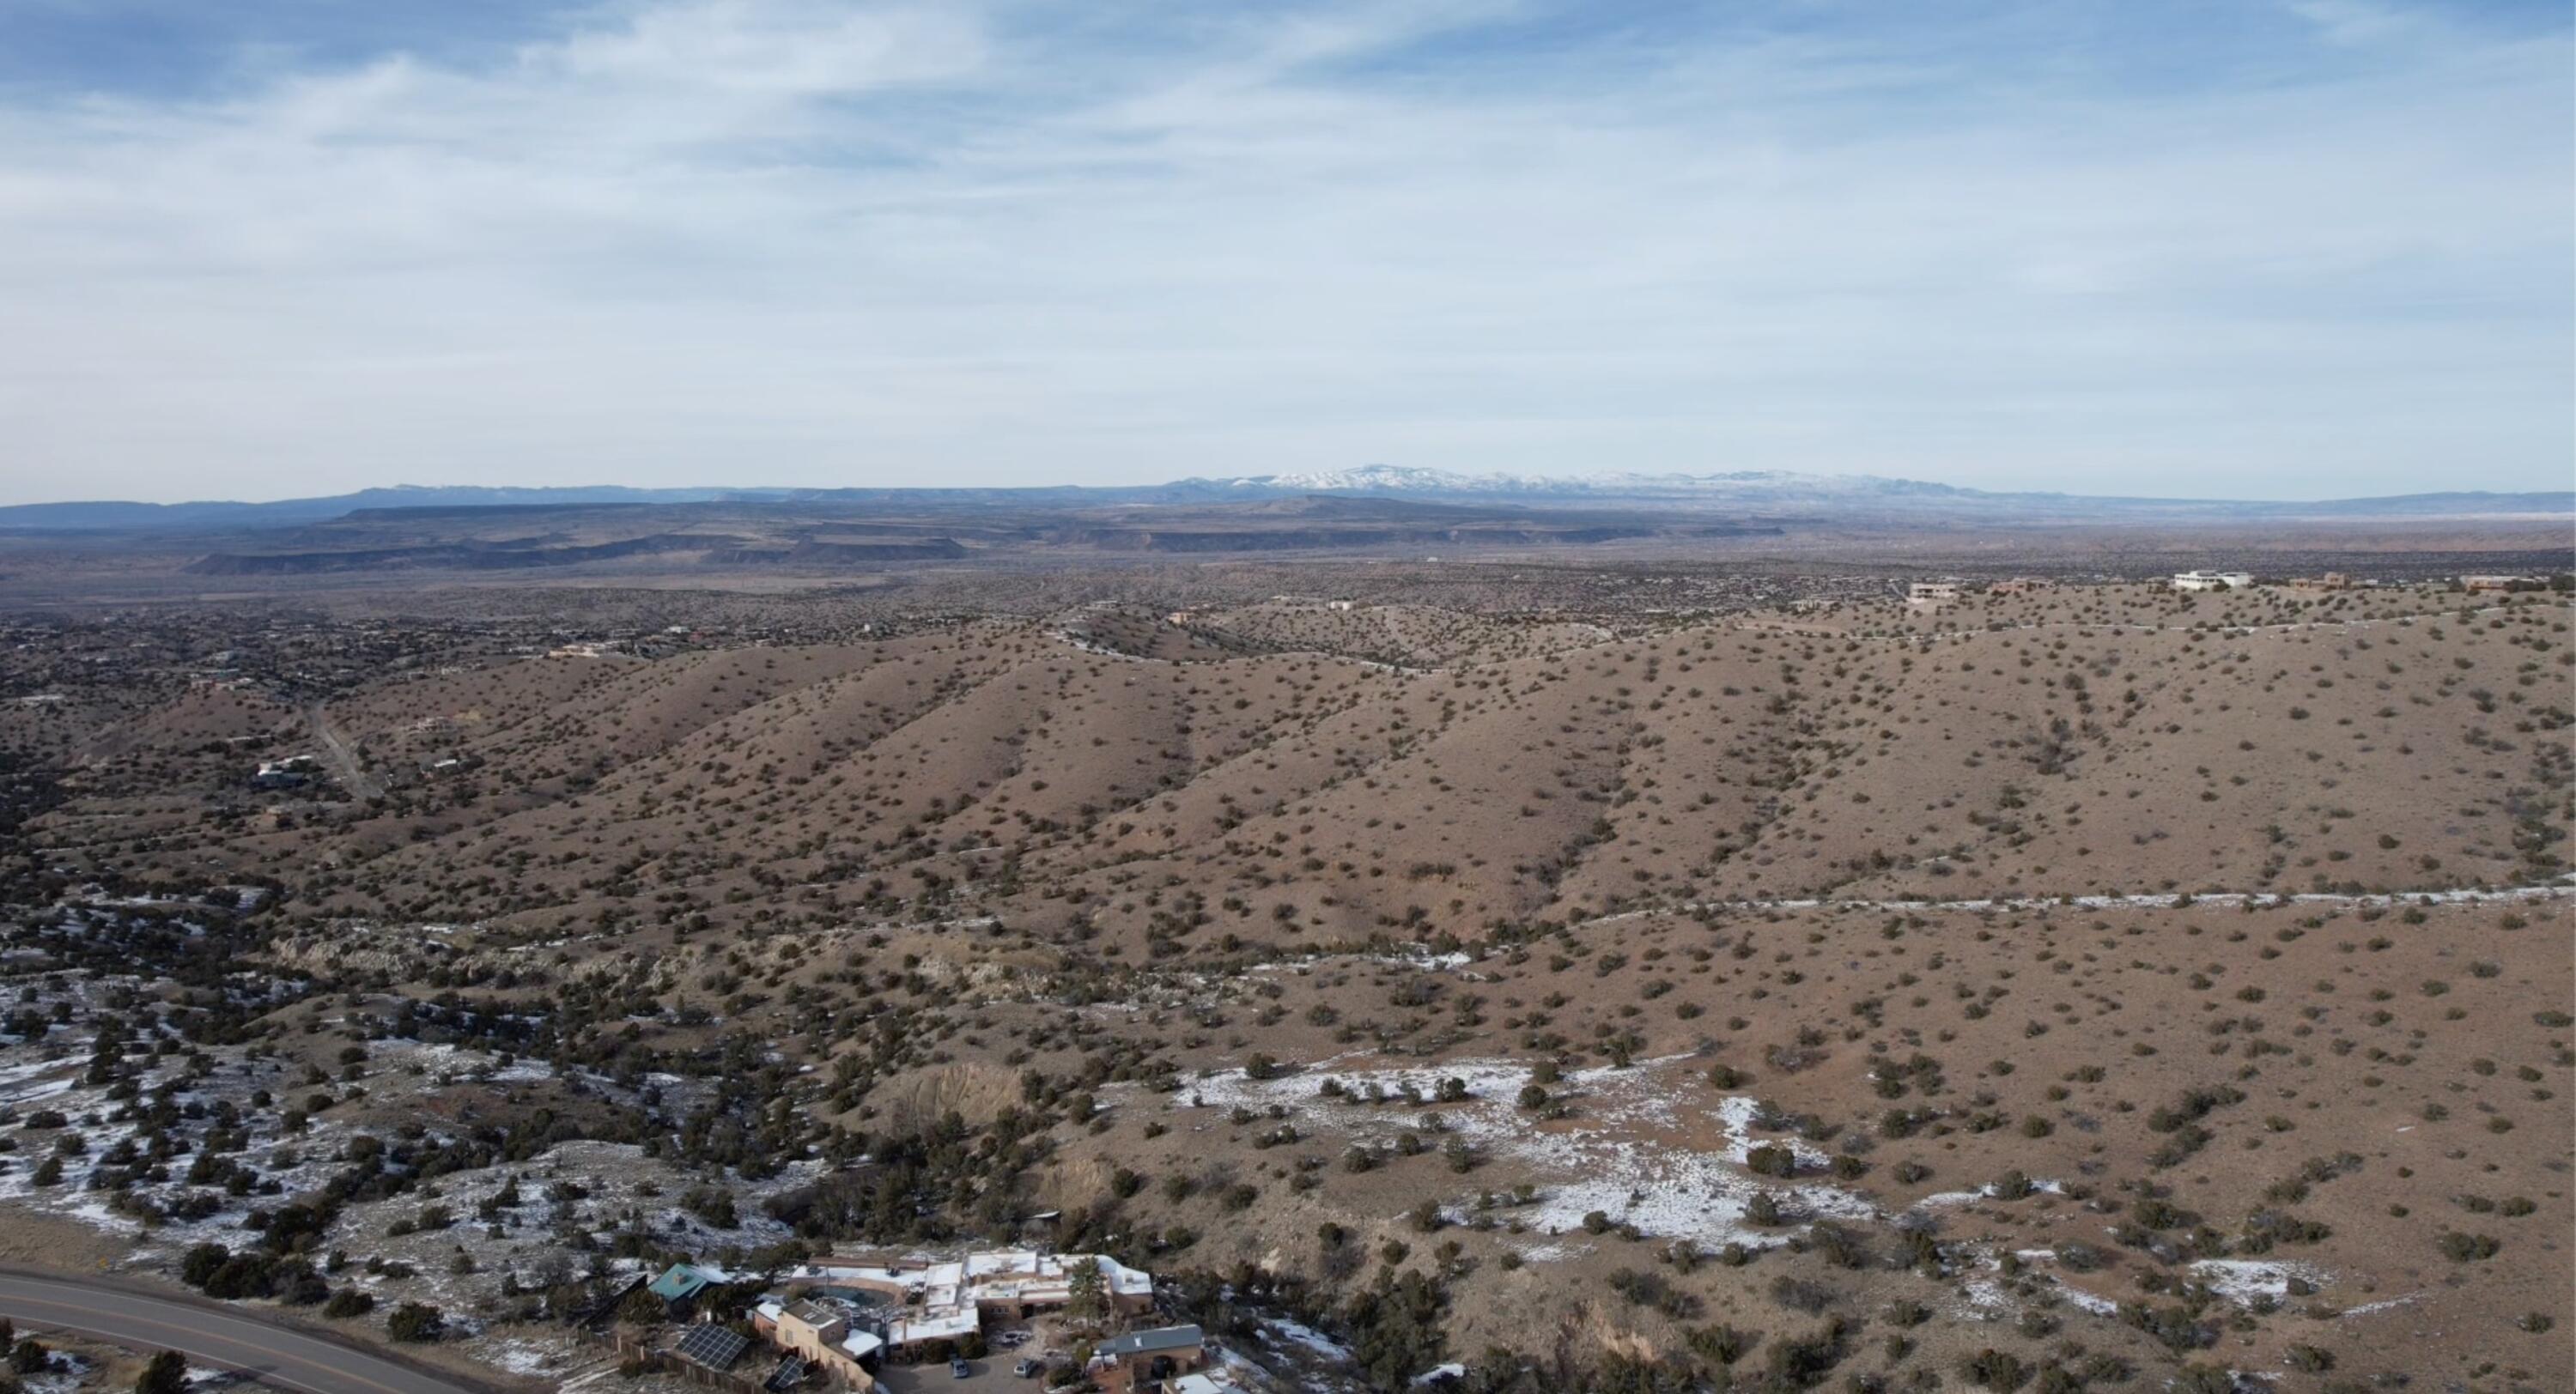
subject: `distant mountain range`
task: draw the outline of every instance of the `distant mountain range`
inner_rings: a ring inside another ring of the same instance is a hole
[[[310,524],[380,510],[441,510],[712,503],[813,504],[838,510],[879,506],[942,512],[996,506],[1066,508],[1211,504],[1319,496],[1580,508],[1652,507],[1895,523],[1905,519],[2107,523],[2200,520],[2558,517],[2576,515],[2576,491],[2504,493],[2458,491],[2314,501],[2195,500],[1991,491],[1879,476],[1743,471],[1699,475],[1623,473],[1586,476],[1469,475],[1441,470],[1374,464],[1343,470],[1227,478],[1193,478],[1148,486],[1015,488],[715,488],[399,486],[332,496],[260,502],[74,502],[0,506],[0,530],[22,532],[221,530]]]
[[[2033,492],[1994,492],[1923,481],[1867,475],[1823,475],[1781,471],[1736,471],[1701,475],[1626,473],[1580,476],[1469,475],[1426,468],[1370,465],[1345,470],[1209,481],[1249,492],[1355,494],[1488,502],[1518,500],[1554,505],[1655,503],[1823,512],[1908,512],[2101,516],[2107,511],[2125,519],[2161,516],[2342,517],[2554,515],[2576,513],[2576,491],[2519,493],[2449,492],[2317,501],[2191,500]]]

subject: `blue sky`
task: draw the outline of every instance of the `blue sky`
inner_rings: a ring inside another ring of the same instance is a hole
[[[680,0],[564,7],[468,0],[427,7],[312,0],[17,0],[0,14],[0,409],[11,430],[0,498],[280,497],[391,483],[863,484],[1128,482],[1389,463],[1530,474],[1773,468],[2137,495],[2321,497],[2466,487],[2568,488],[2576,452],[2576,90],[2567,7],[2322,0],[2180,4],[1515,3],[1511,0],[1195,6]]]

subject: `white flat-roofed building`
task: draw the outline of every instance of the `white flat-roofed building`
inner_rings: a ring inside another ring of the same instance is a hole
[[[2171,583],[2176,591],[2240,590],[2250,588],[2253,584],[2252,573],[2227,571],[2197,570],[2174,574]]]

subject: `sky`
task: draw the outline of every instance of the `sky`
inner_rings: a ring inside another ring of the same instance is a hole
[[[1766,469],[1890,475],[1986,488],[2208,497],[2337,497],[2457,488],[2568,489],[2576,457],[2576,53],[2566,4],[2231,0],[1845,3],[1841,0],[1393,0],[1393,4],[687,0],[551,6],[531,0],[9,0],[0,31],[0,500],[274,498],[395,484],[845,485],[1131,483],[1388,464],[1529,474]]]

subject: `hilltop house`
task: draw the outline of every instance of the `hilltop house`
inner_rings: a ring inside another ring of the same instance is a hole
[[[1912,604],[1944,604],[1958,600],[1961,590],[1961,583],[1956,577],[1932,581],[1917,581],[1908,586],[1907,601]]]
[[[2254,578],[2251,573],[2196,570],[2175,574],[2170,581],[2176,591],[2242,590],[2252,587]]]
[[[285,789],[299,787],[309,782],[318,765],[311,756],[295,756],[282,761],[266,761],[258,765],[250,781],[253,788],[264,790]]]

